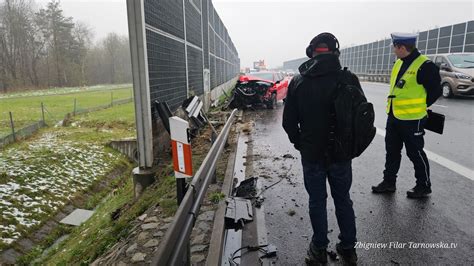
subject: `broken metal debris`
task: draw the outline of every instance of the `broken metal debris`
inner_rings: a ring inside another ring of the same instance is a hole
[[[272,244],[271,244],[263,248],[265,254],[261,257],[259,258],[270,258],[276,256],[278,250],[276,246]]]
[[[241,182],[239,186],[234,189],[234,193],[233,194],[237,197],[245,198],[247,199],[251,199],[255,197],[257,193],[256,188],[258,178],[256,177],[251,177]]]
[[[244,198],[234,197],[230,197],[226,199],[227,206],[225,216],[225,224],[227,229],[233,229],[237,231],[243,228],[245,223],[248,222],[253,221],[253,215],[252,204],[250,200]]]
[[[259,197],[257,198],[256,198],[254,203],[256,208],[260,208],[262,205],[264,201],[264,198],[260,197]]]
[[[202,110],[203,104],[201,100],[196,96],[192,96],[184,101],[181,107],[189,118],[191,122],[192,125],[191,130],[191,136],[196,136],[199,129],[209,122]]]

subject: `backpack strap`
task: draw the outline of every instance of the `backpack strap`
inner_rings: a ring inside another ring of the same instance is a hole
[[[345,67],[341,70],[340,70],[338,78],[338,86],[342,85],[346,85],[350,84],[348,77],[351,76],[351,72],[349,71],[347,67]]]
[[[303,81],[303,77],[299,74],[293,77],[288,86],[288,90],[287,94],[295,94],[297,89],[301,84]]]

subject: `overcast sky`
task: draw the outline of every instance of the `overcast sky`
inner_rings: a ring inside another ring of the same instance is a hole
[[[466,1],[409,1],[405,0],[393,1],[353,1],[285,0],[213,0],[214,5],[226,27],[239,53],[242,67],[251,66],[253,61],[264,59],[270,67],[281,66],[283,61],[303,57],[305,49],[311,39],[320,32],[329,31],[336,35],[343,47],[355,44],[362,44],[389,37],[390,33],[395,31],[416,32],[470,20],[474,19],[474,5],[472,0]],[[90,25],[94,30],[96,38],[100,38],[113,31],[122,34],[128,34],[125,0],[62,0],[61,3],[65,14]],[[40,4],[46,4],[48,0],[35,0]]]

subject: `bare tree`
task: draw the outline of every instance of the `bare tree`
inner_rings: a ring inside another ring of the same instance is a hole
[[[103,43],[108,59],[109,70],[110,76],[110,83],[114,84],[115,82],[116,84],[116,70],[117,66],[116,66],[120,49],[120,37],[115,33],[109,33],[105,39],[104,39]]]
[[[38,25],[41,29],[43,36],[48,42],[49,48],[54,58],[57,78],[57,86],[62,86],[68,83],[68,79],[66,69],[68,60],[70,56],[69,52],[74,39],[72,32],[74,25],[72,17],[65,17],[58,1],[54,0],[49,3],[45,9],[41,9],[37,14],[38,20],[37,19]]]
[[[86,68],[86,60],[87,56],[92,44],[92,40],[93,36],[92,32],[89,26],[84,23],[78,22],[75,26],[73,31],[73,35],[77,43],[77,49],[78,57],[80,68],[80,85],[87,85],[85,66]]]
[[[32,84],[35,87],[40,87],[40,79],[38,71],[41,61],[47,54],[46,45],[46,39],[40,34],[41,30],[37,22],[37,16],[31,26],[31,31],[29,35],[28,50],[30,61],[30,72],[29,76]]]
[[[33,0],[0,0],[0,91],[6,92],[10,89],[35,88],[54,86],[66,86],[89,85],[104,83],[119,83],[132,81],[128,38],[111,33],[94,45],[92,41],[93,37],[91,28],[83,23],[75,22],[72,17],[66,17],[63,13],[58,0],[52,0],[43,8],[37,8]]]
[[[0,57],[2,61],[2,67],[0,71],[4,85],[4,89],[9,86],[4,84],[12,83],[17,86],[20,82],[24,87],[27,83],[28,77],[30,77],[32,70],[31,65],[30,48],[33,44],[34,38],[34,27],[32,5],[32,1],[28,0],[6,0],[0,6]]]

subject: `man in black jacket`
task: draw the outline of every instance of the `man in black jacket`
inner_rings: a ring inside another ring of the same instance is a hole
[[[342,72],[339,60],[339,44],[336,38],[330,33],[321,33],[313,39],[307,49],[306,54],[310,59],[299,67],[300,75],[296,75],[289,85],[283,117],[283,126],[291,142],[301,152],[305,187],[309,195],[309,213],[314,234],[311,241],[306,262],[310,264],[325,263],[327,259],[328,232],[326,202],[327,195],[326,186],[327,177],[336,209],[336,215],[340,231],[339,237],[341,241],[336,246],[337,250],[348,264],[354,264],[358,261],[354,247],[356,240],[356,234],[355,217],[349,192],[352,181],[351,161],[337,161],[337,155],[333,153],[333,148],[336,122],[333,104],[338,87],[338,82],[343,78],[349,83],[362,90],[357,77],[349,72]]]

